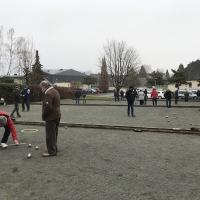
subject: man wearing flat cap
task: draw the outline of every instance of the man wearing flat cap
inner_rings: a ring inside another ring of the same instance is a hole
[[[45,80],[40,83],[40,87],[43,93],[44,93],[42,105],[42,118],[44,122],[45,120],[46,134],[46,140],[47,152],[43,153],[42,155],[43,157],[56,156],[57,152],[57,144],[58,128],[61,116],[60,107],[60,96],[57,90],[52,86],[50,82]]]
[[[0,127],[4,127],[5,130],[4,133],[3,137],[1,141],[1,146],[2,148],[6,148],[8,147],[7,143],[10,133],[12,134],[12,137],[15,144],[19,144],[17,136],[17,132],[13,122],[11,118],[7,112],[0,111]]]

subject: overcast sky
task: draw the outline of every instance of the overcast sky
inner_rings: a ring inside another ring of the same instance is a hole
[[[103,46],[107,40],[122,40],[126,42],[128,46],[134,47],[139,52],[141,63],[151,65],[153,69],[161,68],[164,70],[173,68],[177,68],[180,63],[183,63],[185,67],[189,62],[200,58],[200,0],[0,0],[1,6],[0,19],[0,23],[6,31],[9,27],[13,27],[17,36],[24,36],[33,40],[35,48],[39,50],[41,61],[45,68],[72,68],[81,71],[88,71],[97,72],[98,68],[98,59],[103,51]]]

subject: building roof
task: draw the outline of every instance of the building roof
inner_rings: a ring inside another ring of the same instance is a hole
[[[43,69],[43,71],[47,74],[55,75],[70,76],[86,76],[86,74],[80,72],[72,69]]]

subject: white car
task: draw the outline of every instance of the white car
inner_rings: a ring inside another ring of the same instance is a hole
[[[164,91],[157,91],[158,93],[158,98],[160,99],[164,99],[165,98],[164,95]]]
[[[192,99],[197,99],[197,91],[195,90],[190,90],[192,91],[188,91],[189,94],[189,98]],[[178,96],[180,99],[184,99],[185,97],[186,90],[179,90],[178,92]]]
[[[193,99],[197,99],[197,91],[193,90],[191,91],[189,91],[189,98]]]
[[[185,98],[185,90],[178,90],[178,97],[181,99]]]

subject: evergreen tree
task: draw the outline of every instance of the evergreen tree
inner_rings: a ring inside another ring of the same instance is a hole
[[[147,77],[147,73],[145,67],[143,66],[141,66],[139,73],[139,77],[146,78]]]
[[[163,85],[164,83],[163,75],[164,75],[163,73],[158,70],[156,71],[152,71],[154,72],[150,73],[148,78],[147,79],[147,85],[150,86]]]
[[[178,70],[171,69],[174,74],[173,75],[170,79],[171,84],[172,83],[175,83],[177,85],[178,83],[178,85],[186,83],[186,74],[184,68],[184,67],[181,63],[178,68]]]
[[[103,91],[101,92],[105,92],[104,93],[108,91],[109,83],[109,77],[107,71],[107,67],[105,58],[105,56],[102,60],[101,72],[99,82],[99,89]]]
[[[87,76],[82,79],[82,83],[85,84],[89,85],[96,84],[97,84],[97,78],[93,76],[89,75],[91,76]]]
[[[168,70],[166,70],[166,72],[165,77],[167,81],[171,78],[170,77]]]
[[[136,70],[132,69],[131,70],[128,75],[125,81],[125,86],[128,87],[133,86],[134,87],[138,87],[140,85],[139,76]]]
[[[184,72],[184,68],[183,64],[180,64],[178,68],[179,73],[180,72]]]
[[[43,80],[42,65],[41,66],[39,55],[38,50],[36,50],[35,61],[35,62],[32,67],[31,79],[31,83],[34,84],[38,84]]]

